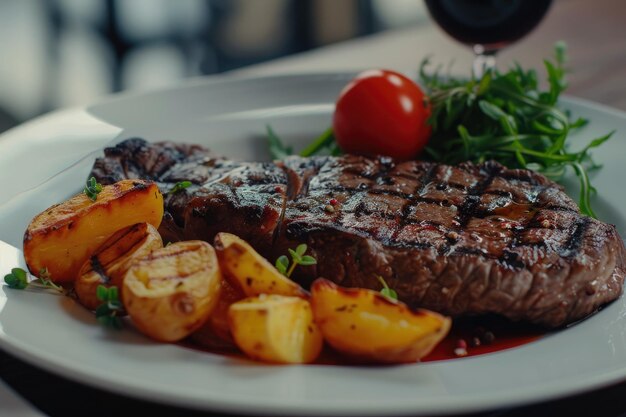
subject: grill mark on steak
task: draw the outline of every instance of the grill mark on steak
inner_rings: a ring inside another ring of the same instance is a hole
[[[527,173],[521,173],[520,170],[510,170],[513,171],[519,171],[517,172],[513,172],[501,174],[502,178],[506,179],[507,180],[512,180],[512,179],[528,183],[535,186],[540,184],[536,179],[536,178],[530,175],[527,175]]]
[[[397,197],[409,200],[415,199],[414,203],[421,202],[442,207],[451,207],[455,205],[446,199],[441,200],[424,197],[420,197],[416,199],[414,193],[404,193],[391,190],[368,190],[368,194],[391,196]],[[330,195],[335,192],[341,192],[356,193],[365,191],[361,188],[349,188],[339,186],[328,188]],[[345,210],[341,213],[354,213],[358,215],[368,215],[374,213],[366,208],[364,204],[360,204],[357,210]],[[546,206],[543,210],[575,212],[572,208],[556,206]],[[470,217],[485,217],[494,213],[486,210],[479,210],[475,209]],[[506,197],[510,197],[510,193],[506,192],[486,191],[482,195],[494,195]],[[377,215],[390,220],[395,220],[397,216],[384,213],[380,213]],[[405,224],[415,224],[424,222],[404,218],[402,221]],[[528,224],[527,227],[541,227],[537,224]],[[441,223],[433,222],[429,222],[435,225],[441,225]],[[411,205],[406,207],[410,209]]]
[[[540,187],[535,194],[529,198],[530,204],[525,206],[508,206],[522,214],[516,217],[521,218],[521,223],[515,224],[511,226],[512,233],[511,238],[507,246],[498,260],[503,265],[508,266],[514,269],[526,269],[526,264],[520,260],[517,253],[513,252],[514,249],[525,243],[520,240],[522,236],[532,225],[536,223],[536,219],[539,212],[538,201],[538,197],[544,189]],[[509,191],[507,198],[512,201],[514,199]]]
[[[384,157],[380,158],[380,169],[376,172],[369,172],[350,169],[346,169],[345,173],[352,175],[356,178],[370,181],[374,184],[379,184],[394,185],[388,173],[395,165],[392,159]],[[332,186],[328,188],[331,192],[344,193],[350,193],[361,196],[365,198],[368,194],[390,196],[408,199],[413,195],[392,190],[374,189],[368,186],[365,182],[361,182],[357,187],[347,187],[340,185]],[[340,217],[347,213],[353,213],[358,217],[372,214],[376,211],[368,209],[364,203],[360,202],[355,207],[353,211],[347,210],[343,210],[338,214],[339,218],[335,219],[335,223],[339,223]],[[391,220],[395,220],[396,216],[385,213],[377,213],[383,218]]]
[[[421,195],[434,176],[436,167],[435,164],[429,168],[427,172],[414,190],[412,194],[407,195],[405,204],[402,208],[402,215],[399,222],[398,228],[394,231],[393,238],[394,240],[401,231],[408,223],[409,217],[411,213],[411,209],[420,201],[426,202],[426,198]],[[423,246],[416,242],[415,245],[424,248]]]
[[[476,217],[477,213],[476,208],[479,203],[479,197],[492,182],[495,176],[502,171],[502,167],[487,163],[484,167],[487,174],[486,178],[479,182],[473,187],[467,190],[467,197],[459,208],[457,219],[461,226],[465,226],[471,217]]]
[[[398,197],[407,199],[412,197],[412,194],[405,193],[392,190],[365,190],[362,188],[350,188],[339,186],[329,187],[329,191],[338,192],[343,192],[354,193],[366,191],[371,194],[384,195]]]
[[[195,184],[180,193],[166,195],[164,220],[159,230],[166,240],[203,239],[210,242],[218,231],[237,233],[270,261],[301,243],[306,243],[319,264],[297,270],[293,277],[304,285],[322,275],[342,285],[379,289],[378,275],[382,276],[407,303],[454,316],[496,313],[514,320],[525,320],[551,327],[560,326],[586,316],[622,292],[625,247],[614,227],[580,215],[575,203],[556,184],[531,171],[510,170],[494,162],[477,165],[465,163],[455,167],[420,161],[396,162],[388,158],[367,158],[354,156],[301,158],[295,157],[276,163],[247,163],[225,160],[196,145],[151,144],[131,139],[105,151],[105,157],[97,159],[92,174],[103,184],[126,178],[146,178],[155,180],[165,193],[178,181],[188,180]],[[325,209],[332,198],[338,205]]]
[[[374,172],[371,170],[358,170],[351,168],[347,168],[344,172],[358,177],[376,182],[387,175],[390,170],[395,166],[395,164],[392,158],[381,156],[378,160],[379,164],[378,169]]]
[[[582,242],[582,237],[585,233],[589,226],[590,222],[588,217],[582,217],[577,221],[571,234],[569,239],[565,242],[559,252],[560,256],[569,258],[577,256]]]

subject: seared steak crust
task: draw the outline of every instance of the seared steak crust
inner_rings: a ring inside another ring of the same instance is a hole
[[[274,230],[282,213],[287,185],[287,175],[284,170],[272,163],[256,163],[234,162],[212,154],[205,149],[194,145],[163,143],[152,145],[141,139],[129,139],[115,147],[105,148],[105,157],[96,159],[92,173],[102,184],[109,184],[124,178],[143,178],[156,181],[165,197],[166,212],[159,231],[165,241],[199,239],[211,242],[218,232],[227,232],[236,234],[250,243],[265,256],[270,256]],[[189,180],[194,184],[189,189],[170,194],[176,183]]]
[[[319,263],[314,267],[300,268],[295,278],[305,285],[319,275],[344,285],[379,289],[378,275],[384,278],[407,303],[454,316],[495,313],[506,317],[556,327],[581,319],[621,294],[624,276],[624,244],[613,226],[581,215],[574,203],[557,184],[532,171],[508,169],[496,162],[451,166],[419,161],[397,163],[386,157],[373,159],[350,155],[339,157],[292,158],[276,163],[233,162],[213,155],[202,147],[167,143],[151,144],[135,138],[105,150],[105,157],[97,160],[92,174],[103,183],[138,177],[156,180],[165,194],[179,181],[188,180],[195,184],[185,191],[165,196],[166,214],[161,230],[166,240],[199,239],[211,241],[217,232],[226,231],[239,235],[272,260],[299,243],[307,243]]]

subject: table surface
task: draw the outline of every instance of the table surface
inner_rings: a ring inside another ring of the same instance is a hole
[[[542,59],[552,53],[552,45],[559,40],[565,40],[569,46],[570,68],[568,94],[588,99],[626,111],[626,32],[623,21],[626,16],[626,2],[619,0],[556,0],[544,22],[530,35],[498,56],[498,65],[503,68],[517,60],[524,66],[541,66]],[[471,67],[472,55],[467,48],[456,43],[431,24],[387,32],[334,45],[240,70],[238,74],[257,75],[304,72],[355,70],[376,67],[384,67],[398,70],[408,74],[415,74],[422,59],[428,55],[433,55],[434,62],[446,64],[454,60],[453,73],[464,73]],[[86,415],[97,416],[126,415],[139,412],[143,415],[159,416],[164,415],[211,415],[136,400],[90,388],[42,371],[7,354],[0,354],[0,377],[33,404],[47,414],[55,416]],[[626,416],[626,382],[594,392],[543,404],[479,414],[483,416],[513,417],[532,415],[537,417],[558,415],[581,416]]]

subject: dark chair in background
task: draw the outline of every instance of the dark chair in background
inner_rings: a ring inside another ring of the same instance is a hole
[[[389,6],[388,1],[372,0],[143,0],[77,0],[40,0],[33,3],[39,8],[29,9],[22,14],[35,13],[41,16],[35,23],[24,23],[41,35],[31,42],[42,43],[45,56],[41,60],[44,64],[40,72],[41,85],[29,107],[18,111],[12,108],[12,98],[3,97],[0,88],[0,132],[16,123],[59,107],[91,101],[101,95],[128,89],[147,89],[170,84],[180,79],[198,75],[218,73],[322,46],[326,44],[373,33],[389,27],[380,17],[380,8]],[[0,3],[0,21],[11,18]],[[21,9],[14,7],[8,11],[18,14]],[[15,77],[24,76],[16,71]]]

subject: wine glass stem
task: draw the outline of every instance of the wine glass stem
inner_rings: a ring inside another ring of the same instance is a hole
[[[473,69],[474,77],[478,79],[482,78],[485,73],[489,71],[495,70],[496,64],[496,60],[495,55],[496,51],[487,51],[480,45],[476,45],[474,48],[475,56],[473,64]]]

